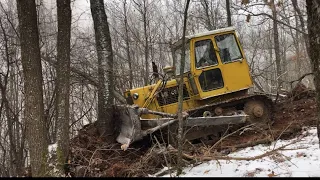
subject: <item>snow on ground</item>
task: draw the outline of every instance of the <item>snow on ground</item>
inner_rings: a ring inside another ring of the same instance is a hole
[[[296,141],[298,141],[284,148],[286,150],[276,151],[280,153],[274,153],[271,155],[260,159],[252,160],[215,160],[204,162],[202,164],[191,167],[191,166],[184,169],[182,175],[179,177],[320,177],[320,154],[319,143],[317,135],[317,130],[314,126],[313,127],[305,128],[299,137],[289,140],[279,140],[269,145],[258,145],[253,147],[249,147],[234,153],[227,155],[230,157],[242,157],[246,158],[260,155],[272,150]],[[168,174],[163,177],[170,177],[170,175]],[[176,176],[173,172],[171,176]]]
[[[50,144],[48,147],[48,156],[49,154],[48,158],[50,159],[48,159],[50,174],[54,176],[55,177],[61,177],[62,175],[58,173],[60,172],[57,168],[57,163],[56,159],[57,155],[57,143],[53,143],[55,144]]]
[[[57,143],[53,143],[55,144],[51,144],[48,146],[48,150],[49,154],[53,154],[52,153],[56,152],[57,148]]]

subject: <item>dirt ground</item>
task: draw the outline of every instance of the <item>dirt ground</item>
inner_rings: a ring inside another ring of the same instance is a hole
[[[175,159],[174,155],[166,152],[165,145],[152,141],[148,138],[133,144],[126,151],[122,151],[118,143],[109,144],[100,137],[93,123],[84,127],[76,138],[72,139],[71,146],[70,166],[66,166],[68,171],[71,176],[82,177],[117,177],[121,176],[132,177],[145,177],[158,171],[168,164],[174,164]],[[210,149],[216,142],[210,142],[196,144],[186,152],[192,155],[196,153],[199,155],[203,149],[210,150],[211,153],[218,152],[221,154],[227,154],[238,149],[263,143],[269,143],[278,139],[287,139],[299,135],[299,133],[304,126],[316,126],[316,112],[315,93],[312,91],[307,91],[299,89],[296,92],[289,94],[288,97],[277,102],[274,106],[274,124],[267,130],[261,131],[255,130],[241,131],[220,141],[214,148]]]

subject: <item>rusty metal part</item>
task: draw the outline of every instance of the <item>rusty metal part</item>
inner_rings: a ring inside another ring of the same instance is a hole
[[[177,117],[177,115],[175,114],[166,113],[157,111],[153,111],[146,108],[138,108],[139,113],[140,115],[143,114],[151,114],[158,115],[164,117],[178,118]],[[184,114],[182,114],[185,116],[188,116]]]
[[[245,123],[247,118],[248,118],[248,114],[247,116],[244,112],[242,114],[240,111],[240,114],[238,114],[230,116],[226,116],[202,117],[191,117],[187,118],[186,123],[185,121],[185,126],[189,127],[196,126],[204,126],[217,125],[234,124],[238,124]]]
[[[223,113],[223,109],[220,107],[216,107],[214,110],[215,114],[218,116],[222,115]]]
[[[212,107],[212,108],[219,107],[231,106],[246,102],[247,100],[254,99],[261,99],[267,101],[266,103],[271,103],[272,105],[272,100],[267,96],[263,94],[257,93],[253,94],[247,94],[237,97],[228,99],[228,100],[212,103],[202,106],[200,106],[196,108],[188,110],[188,112],[193,112],[195,111],[204,109]]]
[[[257,127],[264,128],[268,128],[270,122],[272,122],[272,120],[270,104],[260,99],[253,99],[246,102],[244,108],[245,113],[249,115],[250,118],[249,118],[248,122],[251,123],[255,123]]]
[[[204,111],[203,116],[204,117],[211,117],[212,115],[210,111]]]
[[[199,117],[200,113],[205,111],[211,108],[216,115],[216,108],[219,113],[221,107],[224,116],[231,113],[232,114],[236,113],[243,112],[247,115],[246,120],[247,120],[246,124],[256,123],[257,127],[264,128],[269,127],[268,125],[272,122],[273,118],[272,114],[273,108],[273,103],[271,99],[267,96],[263,94],[249,94],[241,97],[233,98],[222,102],[209,104],[202,107],[199,107],[187,112],[193,116],[188,118]],[[185,137],[188,140],[192,140],[206,136],[215,136],[220,133],[224,133],[224,130],[229,129],[228,126],[230,125],[222,125],[218,126],[212,124],[205,128],[205,132],[201,127],[197,128],[187,129]],[[219,125],[220,124],[227,124],[227,122],[220,121],[221,120],[217,120],[213,124],[219,121]],[[235,107],[238,106],[243,106],[242,110],[236,110]],[[201,122],[195,122],[191,123],[191,120],[189,124],[196,124]],[[232,128],[234,130],[242,126],[237,126]]]
[[[257,117],[262,117],[264,114],[263,107],[259,105],[258,105],[254,107],[253,110],[253,114]]]

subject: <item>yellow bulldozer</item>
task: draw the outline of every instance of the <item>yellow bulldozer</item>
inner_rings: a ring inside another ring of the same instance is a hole
[[[183,77],[183,101],[184,125],[186,129],[185,139],[192,140],[218,134],[222,129],[220,127],[232,124],[237,125],[241,125],[254,123],[259,127],[264,127],[269,126],[272,121],[272,101],[267,95],[259,93],[249,93],[249,89],[253,87],[253,83],[250,73],[249,66],[242,47],[234,27],[228,27],[185,37],[185,67]],[[125,149],[132,143],[141,139],[146,136],[159,130],[172,129],[177,126],[178,96],[178,86],[182,48],[182,39],[173,44],[173,66],[164,68],[156,83],[142,87],[129,90],[124,93],[127,103],[126,105],[117,105],[116,109],[119,128],[119,134],[117,137],[117,141],[122,144],[121,148]],[[174,140],[176,131],[172,131],[170,138]]]

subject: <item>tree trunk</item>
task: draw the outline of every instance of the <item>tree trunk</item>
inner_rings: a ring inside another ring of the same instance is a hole
[[[273,28],[274,42],[275,58],[276,62],[276,66],[277,84],[277,90],[280,87],[281,83],[281,77],[280,77],[282,73],[281,70],[281,61],[279,39],[278,27],[277,16],[276,5],[274,4],[274,0],[271,0],[271,5],[272,15],[274,19],[273,20]]]
[[[143,0],[143,20],[144,28],[145,44],[145,69],[144,84],[147,85],[148,85],[149,75],[149,61],[148,63],[149,49],[148,39],[147,26],[148,26],[147,21],[147,12],[146,1],[148,0]]]
[[[269,87],[270,89],[268,90],[272,93],[274,93],[273,88],[273,86],[276,84],[275,81],[274,75],[275,76],[273,72],[274,72],[275,68],[273,64],[273,48],[272,33],[270,30],[267,37],[268,41],[267,40],[268,44],[267,46],[268,48],[268,53],[270,60],[269,58],[270,62],[269,61],[270,65],[270,69],[271,73],[267,74],[270,76],[270,82],[271,86]],[[271,24],[269,24],[268,27],[271,28]]]
[[[37,18],[36,5],[34,0],[17,0],[17,6],[19,23],[20,33],[21,54],[24,82],[25,101],[24,103],[25,109],[24,115],[26,127],[26,133],[30,156],[30,162],[33,176],[36,177],[42,176],[47,176],[47,163],[48,145],[46,139],[47,136],[45,130],[44,108],[43,99],[43,91],[42,87],[43,83],[39,42],[39,37],[37,23]]]
[[[226,4],[227,16],[227,24],[228,26],[232,26],[231,17],[230,1],[231,0],[226,0]]]
[[[114,86],[113,73],[113,57],[112,46],[108,23],[107,16],[105,12],[103,0],[90,0],[91,11],[93,19],[94,25],[95,35],[96,47],[98,58],[98,116],[97,123],[100,134],[106,136],[113,136],[114,131],[114,127],[112,113],[110,109],[113,103],[113,90]]]
[[[70,48],[71,26],[71,13],[70,0],[57,0],[57,9],[58,27],[57,50],[57,66],[56,70],[57,74],[56,86],[57,92],[56,97],[57,129],[57,141],[58,145],[57,152],[58,167],[61,175],[64,171],[63,166],[67,160],[69,148],[69,104],[70,82]]]
[[[201,4],[204,9],[205,17],[206,15],[205,24],[207,29],[210,30],[214,30],[216,27],[215,28],[213,24],[215,24],[211,22],[211,19],[209,11],[210,11],[209,9],[209,5],[207,0],[201,0]]]
[[[303,20],[303,15],[298,5],[297,0],[291,0],[293,6],[295,11],[297,12],[298,16],[300,21],[301,29],[303,32],[306,32],[305,27],[304,18]],[[307,51],[308,54],[309,52],[309,47],[310,49],[309,45],[308,34],[306,33],[304,34],[303,35],[305,44]]]
[[[318,118],[317,121],[317,128],[318,138],[320,142],[320,67],[319,69],[320,62],[319,64],[320,58],[320,23],[319,25],[320,19],[320,2],[317,0],[307,0],[306,2],[307,8],[308,22],[308,26],[309,44],[310,42],[309,51],[310,59],[314,75],[314,82],[316,91],[317,111]]]
[[[182,113],[183,109],[183,79],[185,64],[185,40],[186,32],[188,9],[190,1],[191,0],[186,0],[186,5],[184,13],[183,33],[182,38],[182,50],[180,68],[180,77],[178,83],[179,83],[178,102],[178,119],[179,123],[178,132],[178,138],[177,136],[178,142],[178,148],[177,167],[177,175],[180,175],[182,172],[182,154],[183,138],[184,140],[183,133],[183,124],[184,122]]]
[[[130,54],[130,47],[129,40],[130,42],[128,29],[127,12],[127,8],[126,6],[127,2],[128,1],[124,0],[123,6],[124,14],[125,31],[126,37],[126,49],[127,57],[129,68],[129,88],[132,89],[133,87],[133,79],[132,64],[132,60]]]
[[[290,30],[293,38],[293,43],[295,47],[296,53],[296,61],[297,59],[296,63],[297,63],[295,68],[297,71],[297,77],[300,77],[301,75],[301,71],[302,65],[301,67],[300,52],[301,54],[300,47],[300,35],[299,37],[300,33],[297,31],[296,30],[295,37],[294,36],[292,32],[292,30]],[[295,11],[295,22],[298,29],[298,21],[297,14]],[[307,40],[304,40],[304,42],[307,42]],[[294,2],[294,0],[291,1]]]

